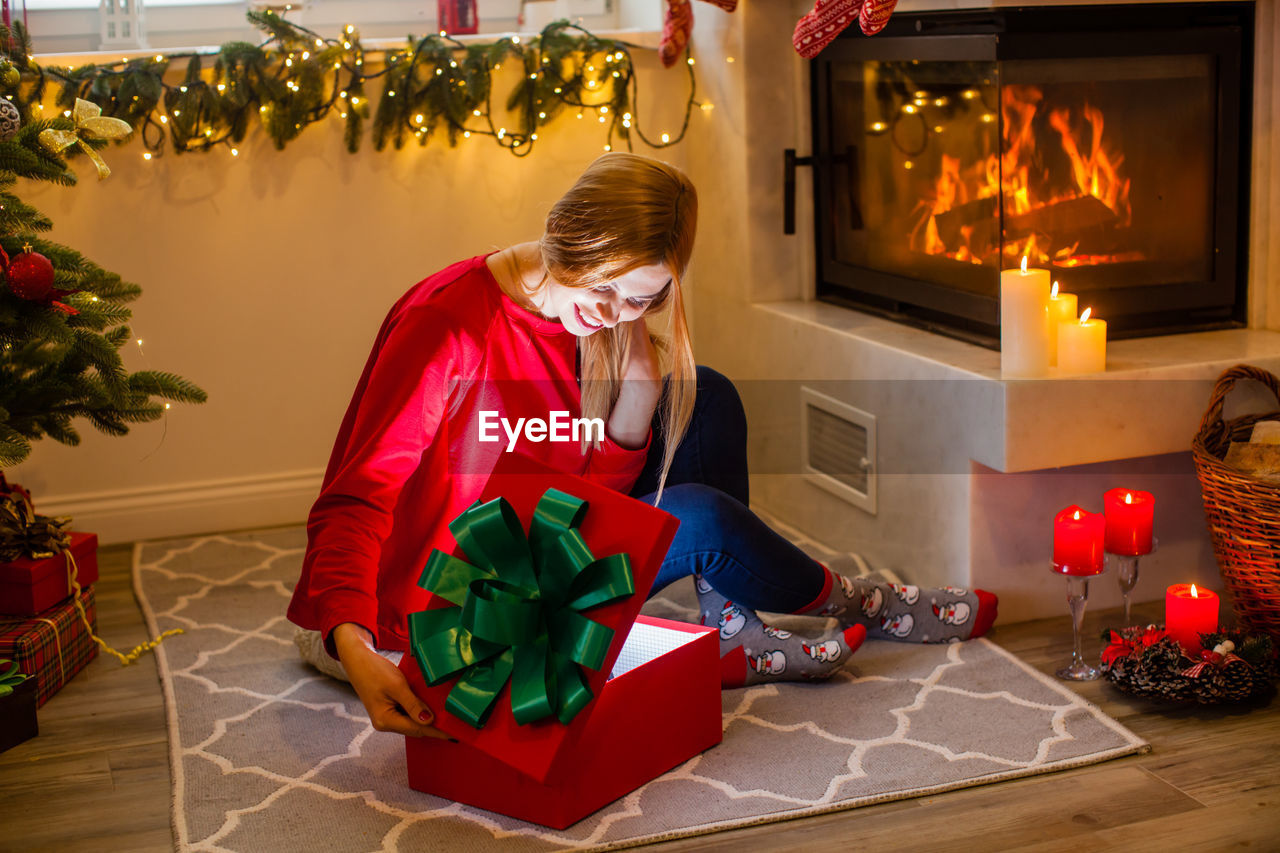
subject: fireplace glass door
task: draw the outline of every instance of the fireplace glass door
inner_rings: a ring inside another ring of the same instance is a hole
[[[1242,316],[1242,205],[1241,154],[1248,142],[1240,127],[1248,110],[1240,103],[1240,57],[1223,33],[1191,28],[1175,34],[1090,34],[1034,38],[1029,34],[889,37],[882,44],[866,38],[817,66],[816,115],[821,295],[859,303],[982,339],[998,338],[999,271],[1021,264],[1051,269],[1051,276],[1120,334],[1144,334],[1232,324]]]

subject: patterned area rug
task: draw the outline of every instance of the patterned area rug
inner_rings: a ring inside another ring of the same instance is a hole
[[[169,723],[175,843],[181,851],[353,851],[443,849],[526,851],[615,848],[842,809],[1067,768],[1146,750],[1145,743],[1095,707],[987,640],[938,646],[867,641],[846,670],[827,683],[767,685],[724,692],[724,742],[561,833],[413,791],[407,785],[402,737],[373,731],[353,690],[300,663],[284,611],[300,566],[306,534],[299,528],[140,544],[135,551],[134,586],[152,631],[186,629],[157,650]],[[675,585],[644,608],[648,614],[694,621],[692,583]],[[839,565],[835,554],[815,554]]]

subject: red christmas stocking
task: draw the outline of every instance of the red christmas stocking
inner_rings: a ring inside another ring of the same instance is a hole
[[[881,31],[887,23],[896,5],[897,0],[862,0],[860,16],[860,28],[865,35],[873,35]]]
[[[664,67],[672,67],[684,52],[689,40],[693,24],[693,15],[690,0],[669,0],[659,50],[660,59]]]
[[[817,0],[814,9],[798,22],[793,37],[793,43],[798,53],[804,58],[812,59],[858,17],[863,34],[873,35],[881,31],[887,23],[898,0]]]
[[[813,59],[833,40],[859,16],[859,11],[862,0],[817,0],[813,9],[798,22],[793,34],[793,44],[797,52],[806,59]]]

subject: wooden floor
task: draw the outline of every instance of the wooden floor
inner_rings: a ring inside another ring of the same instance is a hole
[[[1280,850],[1280,700],[1265,707],[1171,710],[1127,698],[1100,681],[1078,686],[1079,692],[1149,742],[1153,752],[1074,770],[658,845],[660,851],[825,850],[1031,851],[1160,850]],[[166,725],[153,657],[125,669],[102,655],[39,711],[40,736],[0,755],[0,850],[113,851],[171,851]],[[97,590],[101,636],[118,648],[130,648],[147,638],[130,583],[130,547],[103,548]],[[1070,637],[1064,602],[1064,617],[997,627],[991,638],[1046,673],[1069,658]],[[1103,625],[1116,624],[1115,613],[1089,613],[1086,636],[1095,638]],[[1162,618],[1161,605],[1140,607],[1135,615],[1147,621]],[[1085,651],[1096,656],[1101,644],[1092,638]]]

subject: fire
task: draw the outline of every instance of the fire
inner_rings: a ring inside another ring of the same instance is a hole
[[[1085,325],[1088,321],[1091,314],[1091,308],[1086,308],[1081,314],[1079,319],[1080,325]]]
[[[1002,266],[1026,255],[1035,264],[1074,267],[1144,259],[1140,252],[1100,254],[1080,249],[1099,229],[1131,226],[1130,181],[1123,173],[1124,157],[1116,151],[1115,140],[1107,136],[1103,112],[1089,102],[1073,106],[1056,106],[1040,86],[1008,84],[1001,89],[1001,143],[998,153],[980,152],[968,159],[942,152],[931,198],[921,201],[922,217],[912,234],[912,248],[970,263],[1000,262]],[[963,98],[972,103],[979,93],[966,91]],[[998,199],[1003,207],[1001,219],[993,203]],[[977,103],[981,119],[991,115]]]
[[[1198,598],[1198,592],[1196,587],[1194,583],[1190,586],[1190,595],[1194,598]]]

